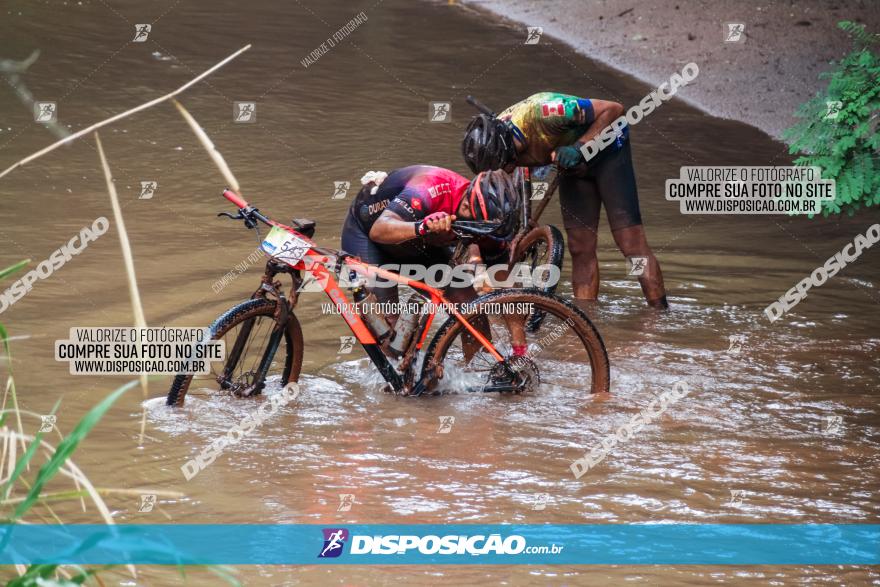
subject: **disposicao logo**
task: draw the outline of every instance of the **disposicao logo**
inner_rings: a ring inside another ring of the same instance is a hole
[[[524,536],[515,534],[504,537],[498,533],[451,535],[434,534],[422,535],[400,534],[380,534],[364,535],[356,533],[350,534],[347,528],[324,528],[323,533],[323,546],[317,558],[335,558],[341,556],[348,542],[348,555],[395,555],[410,558],[421,555],[474,556],[515,555],[558,555],[564,550],[564,545],[550,544],[529,546]]]
[[[342,528],[326,528],[322,530],[324,536],[323,547],[317,558],[333,558],[338,557],[342,554],[344,545],[349,536],[349,530]]]

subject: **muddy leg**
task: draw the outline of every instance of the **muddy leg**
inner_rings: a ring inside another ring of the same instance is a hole
[[[599,287],[599,269],[597,255],[597,233],[589,228],[566,228],[567,241],[572,263],[572,277],[574,298],[584,300],[597,300]]]
[[[648,304],[653,307],[660,308],[668,308],[668,304],[661,270],[657,260],[647,243],[644,229],[642,225],[637,225],[612,231],[615,242],[625,257],[630,257],[634,256],[647,257],[647,263],[643,274],[638,278]]]

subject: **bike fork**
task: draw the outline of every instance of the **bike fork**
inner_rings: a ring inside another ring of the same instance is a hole
[[[275,292],[278,299],[275,324],[259,366],[252,394],[257,394],[261,392],[265,385],[265,379],[280,344],[282,338],[285,334],[290,318],[290,313],[287,301],[282,293]]]
[[[265,384],[265,379],[274,357],[280,344],[282,338],[286,329],[286,324],[279,324],[277,323],[270,337],[269,342],[262,358],[255,381],[255,387],[252,393],[255,394],[261,392]]]
[[[222,389],[228,389],[230,378],[236,367],[241,357],[241,354],[247,343],[256,320],[255,318],[251,318],[244,323],[228,356],[220,384]]]

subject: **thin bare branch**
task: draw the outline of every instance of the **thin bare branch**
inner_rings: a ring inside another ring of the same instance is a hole
[[[176,100],[172,101],[212,159],[225,179],[230,189],[240,195],[240,187],[238,182],[234,175],[222,156],[204,130],[189,112]]]
[[[136,113],[145,110],[174,97],[213,73],[249,49],[252,45],[248,44],[172,92],[136,107],[96,123],[48,146],[28,156],[12,165],[0,173],[0,179],[13,170],[34,160],[52,151],[81,137],[91,133],[100,128]]]
[[[27,70],[38,58],[40,54],[40,50],[34,50],[29,57],[21,61],[18,61],[6,59],[0,60],[0,73],[10,74],[17,73],[21,73]]]

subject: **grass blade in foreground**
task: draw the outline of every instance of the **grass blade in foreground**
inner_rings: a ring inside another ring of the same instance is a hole
[[[8,366],[8,373],[7,382],[0,409],[5,410],[7,397],[11,398],[16,418],[19,434],[23,435],[23,428],[17,398],[13,374],[12,355],[9,340],[8,332],[2,323],[0,323],[0,340],[2,340]],[[7,277],[19,271],[29,263],[31,259],[26,259],[0,270],[0,279]],[[23,438],[22,441],[22,451],[26,450]]]
[[[25,259],[6,268],[0,270],[0,280],[16,272],[25,266],[30,262],[30,259]]]
[[[36,502],[43,487],[58,471],[63,464],[72,454],[80,443],[120,396],[136,385],[137,381],[132,381],[117,389],[89,411],[80,421],[73,430],[59,445],[49,461],[44,464],[39,471],[35,482],[24,501],[19,504],[9,521],[14,521],[18,519]]]
[[[133,256],[130,243],[121,210],[113,178],[98,134],[96,131],[94,135],[97,144],[97,148],[105,178],[119,237],[126,273],[134,317],[135,327],[142,328],[147,327],[134,267]],[[141,373],[140,382],[144,399],[148,398],[148,382],[146,374]],[[143,444],[146,422],[146,411],[144,410],[142,417],[139,443]]]

